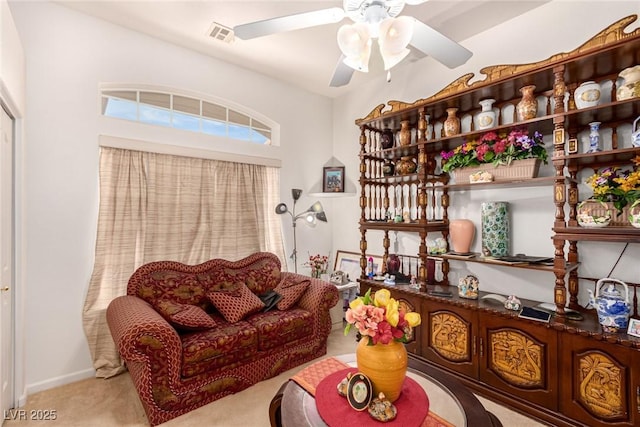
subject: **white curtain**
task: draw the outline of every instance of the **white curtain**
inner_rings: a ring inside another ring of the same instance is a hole
[[[126,294],[127,281],[136,268],[151,261],[171,260],[189,264],[197,264],[213,258],[236,260],[258,251],[274,252],[283,262],[285,258],[281,235],[281,224],[274,211],[279,195],[279,168],[103,147],[100,154],[100,202],[94,267],[83,311],[84,328],[98,377],[110,377],[124,370],[106,322],[106,308],[115,297]]]

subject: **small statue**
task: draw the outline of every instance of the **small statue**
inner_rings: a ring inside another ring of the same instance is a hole
[[[352,372],[349,372],[345,378],[337,385],[337,391],[340,396],[345,397],[347,396],[348,390],[348,384],[353,374]]]
[[[372,400],[370,404],[368,409],[369,415],[373,418],[378,421],[385,422],[391,421],[395,419],[397,415],[397,410],[395,406],[387,399],[383,393],[380,393],[378,397]]]
[[[510,295],[504,303],[504,307],[509,310],[518,311],[521,307],[521,301],[514,295]]]
[[[387,285],[394,285],[396,284],[395,279],[395,275],[393,275],[385,274],[385,278],[383,283]]]

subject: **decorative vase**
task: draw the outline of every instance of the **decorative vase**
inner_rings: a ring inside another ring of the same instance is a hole
[[[401,158],[396,164],[396,172],[400,175],[405,175],[415,173],[417,169],[417,165],[413,158],[409,156]]]
[[[368,345],[369,337],[363,337],[358,344],[356,351],[356,359],[358,371],[364,374],[371,380],[374,392],[373,396],[378,396],[380,392],[384,393],[385,397],[392,402],[396,401],[399,398],[406,375],[407,367],[408,363],[407,354],[404,344],[394,340],[387,344]]]
[[[589,149],[586,153],[593,153],[597,152],[602,151],[600,144],[600,137],[599,130],[600,122],[589,122],[590,130],[589,138],[590,144]]]
[[[538,109],[537,101],[534,95],[535,85],[528,85],[521,88],[520,91],[522,94],[522,98],[516,106],[517,120],[522,121],[529,120],[535,118],[537,114],[537,107]]]
[[[574,98],[577,109],[582,109],[596,106],[599,102],[601,97],[601,90],[599,84],[593,81],[586,81],[581,84],[576,89],[574,93]]]
[[[393,147],[394,145],[394,134],[392,130],[388,128],[386,128],[382,131],[381,138],[381,145],[382,149],[389,149]]]
[[[446,109],[448,116],[444,122],[443,127],[444,136],[448,137],[456,135],[460,133],[460,119],[456,115],[458,108],[452,108],[454,107]]]
[[[475,234],[475,227],[472,221],[468,219],[454,219],[449,222],[449,230],[453,252],[462,253],[466,253],[470,252],[471,245]]]
[[[395,171],[395,166],[391,160],[387,159],[383,163],[382,167],[382,171],[384,176],[393,176]]]
[[[481,112],[477,116],[478,128],[479,130],[488,129],[496,126],[496,114],[493,110],[493,104],[495,101],[495,99],[486,99],[479,102],[482,108]]]
[[[634,202],[630,207],[628,211],[628,218],[629,222],[632,226],[636,228],[640,228],[640,199]]]
[[[396,254],[392,254],[388,256],[387,265],[387,273],[391,274],[395,274],[399,272],[401,263],[399,258]],[[403,219],[400,216],[400,221],[397,222],[399,222]]]
[[[640,65],[636,65],[625,69],[619,73],[619,77],[623,79],[623,81],[619,86],[616,92],[616,99],[620,101],[636,97],[640,97]]]
[[[425,115],[426,127],[426,129],[425,140],[429,140],[433,138],[433,126],[430,122],[430,115]]]
[[[483,254],[494,257],[507,256],[509,253],[509,227],[508,206],[508,202],[484,202],[481,206],[482,236],[482,246]]]
[[[401,129],[399,133],[399,145],[402,146],[407,146],[411,144],[411,131],[410,126],[409,128],[410,123],[408,120],[404,120],[402,121],[401,122]]]

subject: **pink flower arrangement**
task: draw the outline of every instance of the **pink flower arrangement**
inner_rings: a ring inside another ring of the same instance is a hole
[[[345,336],[349,332],[352,325],[356,327],[362,337],[369,337],[369,345],[382,344],[388,344],[393,340],[401,342],[407,342],[407,338],[411,334],[412,328],[421,324],[421,318],[419,313],[407,312],[400,306],[398,301],[392,298],[388,290],[382,289],[374,293],[374,299],[371,298],[371,288],[365,295],[357,298],[351,302],[345,316],[348,323],[345,329]]]
[[[328,257],[320,254],[314,255],[309,255],[309,259],[304,265],[311,268],[312,277],[320,278],[320,274],[324,274],[327,272],[328,264]]]
[[[448,172],[454,169],[470,166],[477,166],[484,163],[492,163],[497,166],[510,164],[513,160],[532,158],[539,158],[546,163],[548,155],[540,132],[535,131],[533,137],[530,137],[527,130],[514,129],[507,134],[498,134],[492,131],[483,134],[479,139],[470,140],[450,151],[442,151],[442,171]]]

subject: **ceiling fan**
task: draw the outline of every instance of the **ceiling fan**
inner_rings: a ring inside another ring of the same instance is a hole
[[[338,30],[337,39],[342,53],[329,86],[336,87],[343,86],[349,83],[354,71],[367,72],[373,38],[377,40],[386,70],[397,64],[409,54],[408,44],[450,68],[454,68],[465,63],[472,55],[470,51],[417,19],[407,16],[398,16],[406,4],[417,5],[429,0],[343,0],[343,8],[336,7],[269,19],[235,26],[233,30],[236,37],[247,40],[272,34],[339,22],[348,16],[354,23],[344,25]]]

